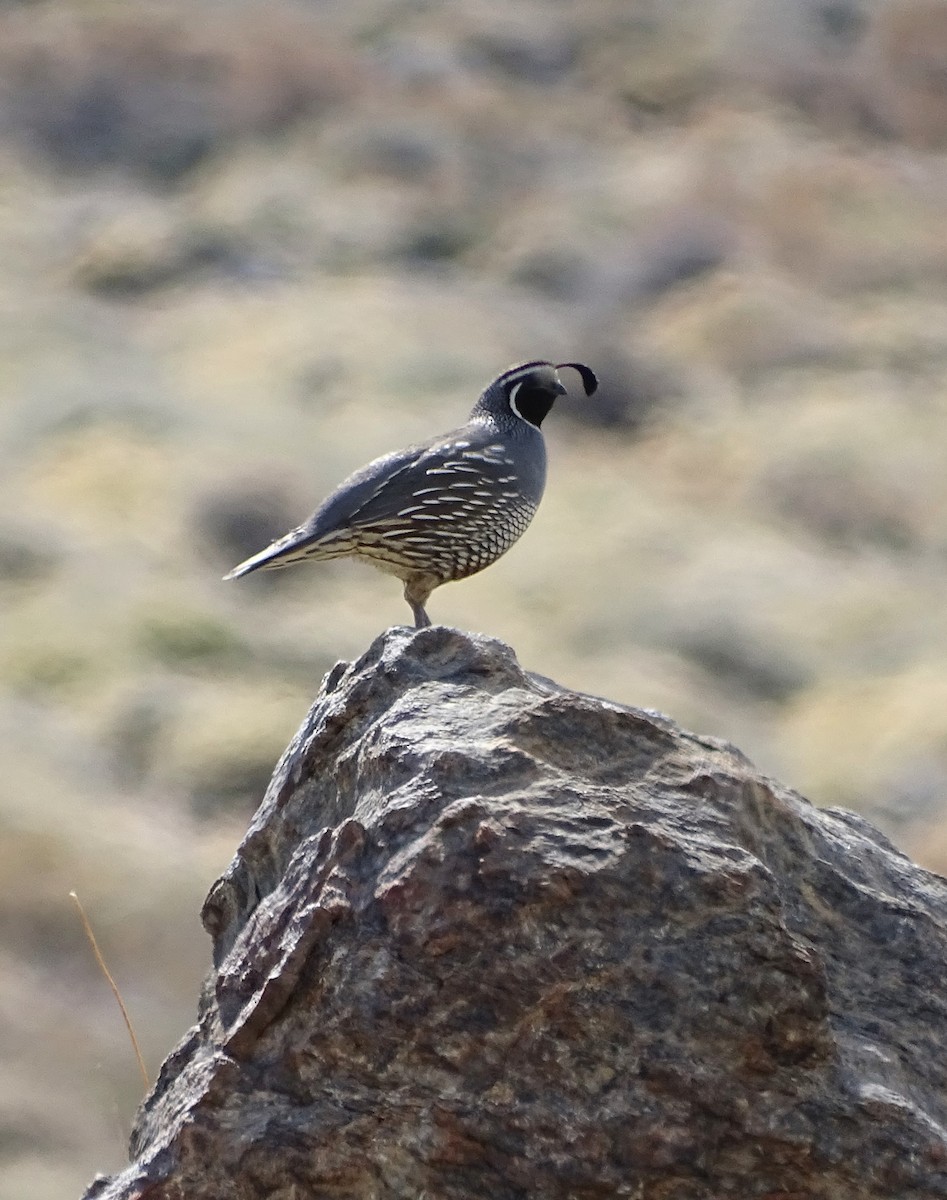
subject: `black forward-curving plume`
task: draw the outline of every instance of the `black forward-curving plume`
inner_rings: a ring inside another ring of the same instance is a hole
[[[566,393],[557,371],[567,366],[578,372],[587,396],[597,389],[597,376],[585,364],[532,361],[508,368],[484,390],[465,425],[435,439],[378,458],[349,477],[324,502],[309,520],[235,568],[224,579],[236,578],[257,570],[282,568],[297,562],[355,556],[401,579],[418,628],[431,624],[424,607],[434,587],[472,575],[493,563],[524,533],[537,509],[545,487],[546,451],[540,426],[558,396]]]

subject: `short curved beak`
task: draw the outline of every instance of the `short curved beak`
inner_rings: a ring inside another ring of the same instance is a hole
[[[575,362],[567,362],[565,363],[556,364],[556,369],[558,370],[564,367],[569,367],[576,371],[580,376],[586,396],[590,396],[598,389],[598,380],[596,375],[589,367],[584,364]]]

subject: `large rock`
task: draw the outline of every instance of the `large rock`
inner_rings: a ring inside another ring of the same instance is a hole
[[[205,987],[198,1024],[169,1058],[137,1121],[129,1169],[92,1185],[88,1197],[169,1200],[331,1197],[412,1200],[559,1198],[904,1200],[947,1196],[947,882],[914,866],[863,820],[845,811],[821,811],[759,774],[735,749],[682,731],[663,717],[565,690],[522,670],[504,644],[438,627],[389,630],[356,664],[336,666],[280,765],[243,844],[205,906],[216,966]]]

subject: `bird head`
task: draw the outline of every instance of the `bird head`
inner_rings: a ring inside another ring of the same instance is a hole
[[[598,380],[590,368],[580,363],[565,363],[555,364],[545,361],[533,361],[514,366],[503,372],[484,392],[477,407],[488,411],[495,415],[511,415],[538,428],[558,397],[567,393],[567,389],[561,382],[558,372],[562,367],[570,367],[580,375],[586,396],[592,395],[598,386]]]

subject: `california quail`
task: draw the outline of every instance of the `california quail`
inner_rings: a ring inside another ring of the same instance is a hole
[[[523,534],[537,509],[545,486],[546,452],[540,425],[558,396],[566,392],[556,372],[567,365],[579,373],[587,396],[597,389],[596,375],[585,364],[533,361],[508,368],[484,390],[465,425],[436,439],[383,456],[351,475],[328,497],[308,521],[236,567],[224,579],[236,578],[256,570],[281,568],[300,561],[355,556],[404,581],[404,594],[419,628],[431,624],[423,606],[436,586],[472,575],[493,563]]]

